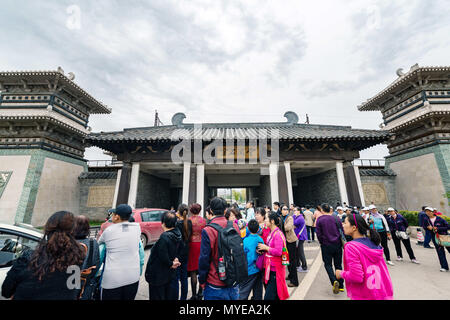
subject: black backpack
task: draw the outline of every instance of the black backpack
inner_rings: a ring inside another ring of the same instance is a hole
[[[248,276],[246,252],[244,251],[243,242],[239,232],[234,227],[232,221],[228,221],[227,225],[224,229],[219,225],[215,223],[207,224],[219,232],[217,241],[218,245],[218,258],[222,257],[225,264],[226,279],[223,281],[227,287],[232,287],[244,281]],[[219,266],[216,265],[217,272],[219,272]]]

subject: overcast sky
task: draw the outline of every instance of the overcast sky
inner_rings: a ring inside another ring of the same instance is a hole
[[[447,0],[346,1],[264,1],[260,0],[222,1],[132,1],[37,1],[1,0],[0,13],[1,42],[0,49],[0,70],[56,70],[58,66],[76,75],[75,82],[96,98],[113,109],[111,115],[91,115],[89,124],[94,131],[116,131],[132,127],[153,126],[156,108],[163,123],[170,124],[172,115],[178,111],[186,114],[185,122],[285,122],[284,111],[295,111],[304,123],[306,113],[314,124],[350,125],[354,128],[378,129],[382,121],[380,112],[358,112],[357,106],[383,89],[397,77],[395,71],[402,67],[406,73],[413,64],[433,66],[450,64],[450,6]],[[361,158],[381,158],[388,154],[386,146],[381,145],[361,152]],[[85,152],[88,159],[107,159],[99,148],[90,148]]]

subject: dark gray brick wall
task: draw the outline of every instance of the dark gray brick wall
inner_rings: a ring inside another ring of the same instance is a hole
[[[337,202],[340,202],[340,196],[336,171],[333,169],[316,175],[298,178],[298,186],[294,190],[294,203],[297,205],[313,205],[315,206],[323,203],[327,203],[334,207],[335,207]]]
[[[144,172],[140,172],[138,182],[137,196],[136,203],[136,208],[157,208],[170,209],[171,203],[170,180],[160,178]]]

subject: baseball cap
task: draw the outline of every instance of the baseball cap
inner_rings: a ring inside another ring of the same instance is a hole
[[[396,210],[391,207],[390,207],[386,210],[389,211],[394,211]]]
[[[116,214],[120,216],[122,220],[128,220],[130,216],[132,213],[132,207],[127,204],[121,204],[116,207],[116,208],[109,210],[112,213]]]
[[[432,207],[426,207],[425,210],[428,210],[432,212],[434,211]]]
[[[362,211],[367,211],[370,209],[368,207],[364,207],[363,206]]]
[[[339,206],[335,209],[338,210],[345,210],[340,206]]]
[[[372,204],[371,204],[368,209],[370,209],[368,210],[376,209],[376,206]]]

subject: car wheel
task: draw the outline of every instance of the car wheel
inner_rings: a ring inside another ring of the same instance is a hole
[[[141,234],[140,238],[143,245],[143,247],[144,249],[147,245],[147,241],[148,241],[146,236],[145,234]]]

